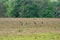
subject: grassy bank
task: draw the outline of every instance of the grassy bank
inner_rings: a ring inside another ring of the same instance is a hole
[[[0,40],[60,40],[60,34],[33,34],[29,35],[18,35],[16,36],[17,35],[14,36],[9,35],[11,36],[3,36],[1,37],[0,35]]]

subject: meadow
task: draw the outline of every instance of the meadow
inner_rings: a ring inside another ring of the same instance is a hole
[[[4,36],[0,37],[0,40],[60,40],[60,34],[35,34],[31,35],[19,35],[15,36],[17,35],[11,36]]]
[[[60,40],[60,19],[58,18],[0,18],[0,40]]]

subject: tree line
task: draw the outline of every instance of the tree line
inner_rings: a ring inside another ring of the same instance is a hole
[[[55,1],[47,0],[0,0],[0,17],[6,17],[10,18],[8,17],[19,18],[60,18],[60,0]]]

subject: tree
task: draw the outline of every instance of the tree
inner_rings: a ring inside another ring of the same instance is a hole
[[[0,0],[0,4],[1,2],[3,6],[3,8],[1,8],[2,10],[0,14],[1,15],[3,15],[5,17],[16,17],[14,18],[23,17],[27,18],[36,17],[48,17],[46,18],[50,17],[48,18],[52,17],[50,18],[55,17],[60,17],[60,8],[59,10],[60,6],[60,0],[57,0],[57,3],[56,1],[52,2],[49,0]],[[57,10],[57,8],[58,8],[58,9]],[[4,10],[5,10],[5,11],[4,12]]]

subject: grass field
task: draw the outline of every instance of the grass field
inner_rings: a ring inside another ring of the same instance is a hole
[[[0,40],[60,40],[60,19],[58,18],[0,18]]]
[[[31,35],[23,35],[11,36],[4,36],[0,37],[0,40],[60,40],[60,34],[35,34]]]

